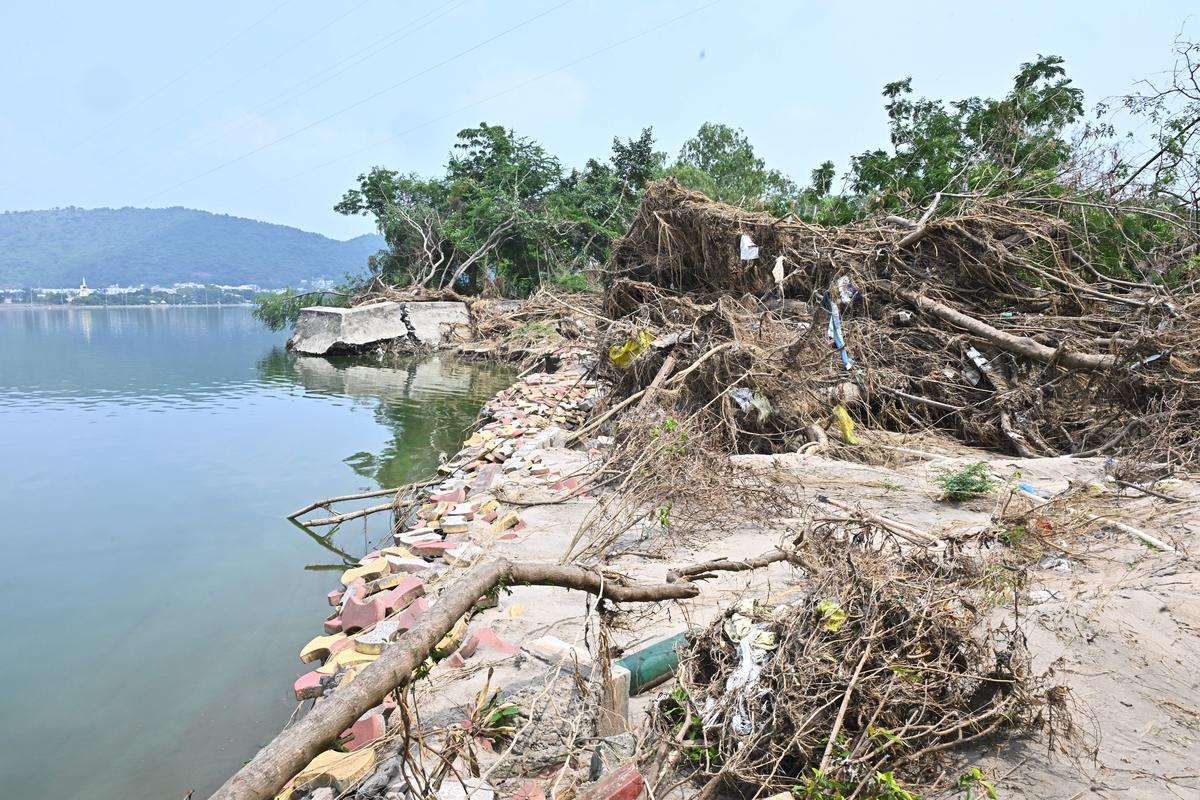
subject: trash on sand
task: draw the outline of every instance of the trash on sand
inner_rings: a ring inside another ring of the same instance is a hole
[[[759,678],[766,656],[778,646],[777,636],[766,623],[754,623],[748,615],[753,612],[753,601],[743,601],[725,623],[723,632],[738,646],[738,661],[736,669],[729,674],[725,686],[725,698],[732,699],[733,706],[730,716],[730,727],[736,734],[744,736],[753,732],[755,727],[750,718],[748,701],[756,699],[765,693],[766,689],[759,685]],[[703,715],[707,724],[713,724],[721,710],[722,705],[710,698],[705,704]]]
[[[781,285],[783,282],[785,277],[784,264],[784,258],[782,255],[777,257],[772,272],[772,276],[777,286]]]
[[[843,275],[837,279],[836,284],[842,304],[851,305],[860,294],[859,290],[854,286],[849,275]]]
[[[833,415],[841,436],[845,442],[852,445],[856,445],[859,443],[854,433],[854,423],[848,411],[844,406],[839,404],[833,408]]]

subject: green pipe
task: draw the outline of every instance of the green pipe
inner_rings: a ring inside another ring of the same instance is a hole
[[[679,663],[677,646],[685,644],[689,631],[684,631],[625,656],[615,663],[631,672],[629,692],[631,696],[659,685],[672,677]]]

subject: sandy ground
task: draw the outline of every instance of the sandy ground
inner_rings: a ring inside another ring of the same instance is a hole
[[[1166,490],[1184,501],[1171,503],[1134,492],[1119,497],[1110,481],[1104,502],[1118,508],[1121,518],[1175,545],[1178,555],[1157,551],[1099,522],[1032,564],[1020,607],[1037,673],[1052,669],[1056,682],[1069,686],[1079,737],[1071,744],[1034,737],[997,744],[962,755],[963,766],[981,766],[1005,798],[1200,798],[1200,572],[1186,554],[1195,541],[1200,485],[1182,481]],[[988,527],[1000,497],[959,504],[941,501],[932,479],[937,470],[984,459],[998,476],[1016,475],[1048,495],[1105,479],[1102,459],[1004,459],[960,447],[899,444],[893,467],[874,467],[813,456],[739,456],[734,460],[758,481],[801,496],[828,495],[947,538],[961,537]],[[513,657],[482,649],[461,668],[439,665],[418,692],[425,720],[447,722],[462,719],[488,668],[494,669],[491,686],[544,709],[544,715],[521,732],[508,755],[517,764],[496,768],[490,777],[502,791],[517,786],[516,775],[543,776],[551,789],[581,778],[585,763],[564,771],[552,765],[566,753],[591,750],[580,708],[571,705],[572,670],[553,669],[523,651]],[[697,599],[627,609],[615,618],[611,646],[626,652],[711,620],[742,597],[764,598],[796,583],[791,566],[779,563],[752,572],[722,573],[706,582]],[[547,635],[595,649],[596,611],[584,594],[546,587],[512,587],[494,608],[474,617],[471,631],[487,627],[509,643],[522,644]],[[630,533],[627,553],[610,560],[609,567],[639,581],[663,583],[670,568],[717,558],[741,559],[764,552],[787,538],[787,520],[774,525],[748,525],[731,533],[693,535],[686,539]],[[486,551],[519,560],[557,561],[597,500],[588,496],[547,504],[535,504],[547,496],[544,480],[526,478],[496,487],[502,495],[534,504],[520,507],[526,526],[513,541],[497,541],[482,528],[471,535]],[[548,449],[542,458],[560,475],[587,472],[589,458],[578,450]],[[629,729],[639,734],[655,693],[671,689],[669,684],[630,702]]]

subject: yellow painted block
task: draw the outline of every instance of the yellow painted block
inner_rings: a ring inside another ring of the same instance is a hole
[[[275,800],[289,800],[293,797],[294,791],[293,785],[289,784],[279,794],[275,796]]]
[[[294,785],[298,791],[307,791],[323,787],[331,787],[338,793],[347,791],[364,778],[373,770],[376,764],[376,753],[374,747],[366,747],[347,753],[342,753],[331,750],[323,752],[313,759],[295,778]]]
[[[356,648],[350,647],[332,654],[326,662],[316,670],[319,674],[331,675],[343,668],[347,667],[364,665],[373,661],[377,658],[377,654],[366,654],[358,652]]]
[[[392,573],[383,576],[370,582],[367,586],[368,595],[394,588],[410,576],[409,573]]]
[[[514,511],[510,511],[498,517],[491,525],[491,531],[494,533],[502,532],[518,524],[519,520],[518,514]]]
[[[435,646],[433,650],[433,655],[436,660],[440,660],[452,654],[462,643],[468,628],[466,617],[459,619],[452,628]]]
[[[347,638],[343,632],[334,634],[318,636],[309,641],[300,651],[299,656],[301,662],[308,663],[320,659],[328,658],[330,648],[338,642]]]
[[[495,499],[490,499],[480,505],[476,512],[476,516],[483,516],[499,508],[499,502]]]
[[[384,556],[390,555],[402,558],[411,558],[414,556],[408,548],[400,546],[390,546],[381,548],[379,552]]]
[[[386,558],[381,556],[371,560],[367,564],[346,570],[341,577],[341,582],[344,586],[348,586],[356,579],[360,577],[368,581],[372,580],[390,572]]]

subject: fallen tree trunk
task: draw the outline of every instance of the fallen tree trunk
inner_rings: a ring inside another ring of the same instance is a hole
[[[366,507],[355,511],[324,518],[309,520],[293,520],[307,528],[334,525],[380,512],[392,509],[394,503],[389,503]]]
[[[1028,337],[1018,336],[1002,331],[939,302],[911,290],[905,289],[886,280],[879,283],[885,291],[958,328],[986,340],[1001,349],[1028,359],[1048,364],[1057,363],[1064,366],[1090,370],[1109,369],[1117,364],[1116,356],[1079,353],[1043,345]]]
[[[738,561],[731,561],[727,559],[720,559],[681,567],[667,571],[667,582],[673,584],[683,581],[690,581],[710,577],[707,573],[719,571],[746,571],[758,569],[780,561],[790,560],[795,557],[792,553],[776,548],[757,557]]]
[[[332,511],[330,506],[343,502],[370,498],[387,495],[395,495],[403,491],[426,486],[436,482],[436,479],[430,479],[392,488],[385,488],[356,494],[340,496],[312,502],[303,508],[288,514],[287,519],[293,520],[318,508],[323,508]]]
[[[627,585],[583,567],[544,564],[514,563],[500,558],[472,569],[447,589],[408,632],[391,645],[354,680],[317,705],[301,721],[281,732],[211,796],[212,800],[269,800],[317,755],[330,747],[338,735],[395,689],[405,685],[436,644],[478,600],[500,585],[545,585],[582,590],[614,602],[648,602],[695,597],[700,589],[689,583],[642,586]]]

